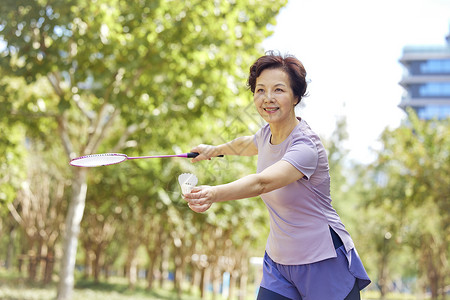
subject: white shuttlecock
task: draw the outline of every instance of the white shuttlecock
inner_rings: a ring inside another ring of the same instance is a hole
[[[197,177],[193,174],[189,173],[184,173],[179,175],[178,179],[182,192],[183,195],[190,192],[193,188],[197,185],[198,181]]]

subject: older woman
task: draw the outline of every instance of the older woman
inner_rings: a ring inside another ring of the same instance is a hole
[[[368,285],[370,281],[358,255],[351,237],[331,204],[329,167],[326,152],[317,134],[313,132],[305,120],[295,116],[295,107],[305,95],[307,87],[306,72],[301,62],[292,56],[283,56],[272,53],[260,57],[251,67],[248,84],[254,96],[255,107],[267,124],[252,136],[239,137],[227,143],[218,146],[200,145],[190,150],[199,154],[192,162],[208,159],[220,155],[258,155],[257,172],[226,184],[214,186],[201,186],[184,195],[189,207],[196,212],[205,212],[214,202],[219,202],[261,196],[267,207],[270,218],[270,231],[267,241],[263,269],[263,277],[257,299],[298,299],[325,300],[360,299],[359,291]]]

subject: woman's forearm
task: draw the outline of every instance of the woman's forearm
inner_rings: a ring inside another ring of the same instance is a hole
[[[260,195],[266,192],[266,186],[258,174],[251,174],[232,182],[226,184],[220,185],[214,187],[215,193],[216,198],[214,202],[220,202],[255,197]]]
[[[194,187],[191,192],[184,195],[185,200],[189,202],[190,207],[197,212],[202,212],[208,209],[212,203],[255,197],[275,190],[292,183],[304,177],[303,173],[298,170],[287,161],[281,160],[268,167],[259,173],[248,175],[237,180],[226,184],[214,186],[204,186]]]
[[[266,168],[266,169],[259,173],[248,175],[230,183],[213,187],[215,190],[215,196],[212,202],[220,202],[224,201],[255,197],[265,193],[267,193],[285,186],[304,177],[303,173],[301,172],[288,162],[282,160],[278,162]]]
[[[243,136],[221,145],[216,146],[216,150],[218,155],[232,155],[251,156],[257,154],[257,149],[253,141],[253,136]]]

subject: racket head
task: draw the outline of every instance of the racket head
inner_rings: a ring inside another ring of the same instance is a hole
[[[120,163],[128,159],[127,155],[118,153],[105,153],[101,154],[95,154],[83,156],[76,158],[72,159],[69,164],[73,166],[80,167],[94,167],[111,165]]]

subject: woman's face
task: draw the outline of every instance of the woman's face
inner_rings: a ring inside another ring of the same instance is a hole
[[[290,120],[291,117],[295,118],[295,105],[298,101],[297,96],[295,98],[290,84],[290,80],[288,74],[281,69],[265,69],[256,80],[254,96],[254,103],[259,113],[264,120],[269,123],[281,123]]]

